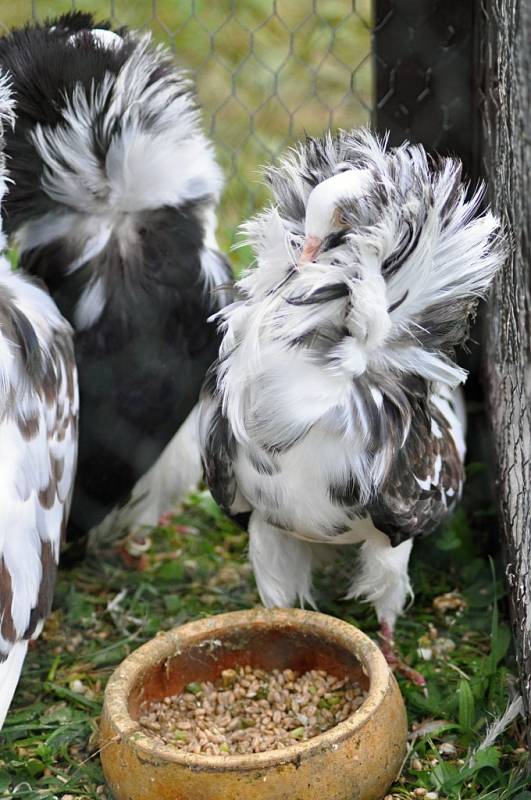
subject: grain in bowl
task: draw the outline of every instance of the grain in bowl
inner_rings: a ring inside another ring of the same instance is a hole
[[[210,755],[250,754],[280,749],[310,739],[344,721],[361,706],[366,696],[365,690],[352,680],[336,677],[321,669],[298,673],[290,669],[266,671],[248,665],[224,670],[216,681],[195,682],[187,684],[182,692],[162,699],[143,703],[140,709],[139,723],[165,743],[187,752]]]

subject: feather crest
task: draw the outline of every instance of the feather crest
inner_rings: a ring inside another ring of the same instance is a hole
[[[224,333],[217,373],[217,385],[222,411],[238,444],[250,449],[257,444],[282,451],[300,441],[316,423],[352,437],[364,454],[358,475],[360,494],[367,499],[384,480],[394,453],[406,441],[419,397],[424,404],[433,384],[454,387],[466,379],[466,372],[454,362],[454,348],[465,340],[469,318],[503,260],[505,245],[500,225],[490,212],[480,212],[483,186],[469,197],[456,159],[430,160],[422,147],[407,144],[388,150],[386,140],[363,130],[304,141],[267,173],[275,203],[241,228],[254,250],[257,262],[237,282],[238,300],[216,316]],[[371,170],[362,198],[345,202],[340,212],[350,221],[347,235],[333,248],[299,270],[294,267],[303,242],[306,203],[313,186],[348,168]]]

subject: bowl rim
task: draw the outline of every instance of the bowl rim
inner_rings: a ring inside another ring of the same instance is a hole
[[[337,618],[314,611],[278,608],[270,609],[257,608],[248,610],[224,613],[199,619],[158,634],[127,657],[115,670],[108,681],[104,697],[103,717],[107,719],[113,736],[103,744],[103,751],[112,743],[128,741],[139,757],[154,762],[164,762],[202,771],[247,771],[273,767],[292,762],[300,763],[313,755],[335,749],[345,740],[350,738],[371,719],[387,695],[395,678],[379,648],[367,635],[353,625]],[[311,739],[279,749],[250,754],[211,755],[190,753],[175,748],[158,740],[129,715],[127,700],[142,671],[170,657],[175,657],[181,649],[215,638],[216,632],[257,625],[268,627],[291,627],[319,634],[349,650],[359,661],[369,680],[369,689],[363,704],[350,717]]]

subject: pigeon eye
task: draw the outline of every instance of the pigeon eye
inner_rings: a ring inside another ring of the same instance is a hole
[[[347,227],[351,224],[347,216],[344,212],[339,211],[336,215],[336,217],[338,224],[342,227]]]

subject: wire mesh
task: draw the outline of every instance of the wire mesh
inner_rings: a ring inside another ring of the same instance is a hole
[[[477,173],[478,98],[479,88],[476,84],[475,66],[477,2],[469,0],[375,0],[373,42],[375,65],[375,121],[379,129],[389,131],[391,144],[399,144],[406,138],[423,144],[429,149],[456,154],[462,159],[470,176]]]
[[[42,21],[75,8],[92,11],[98,19],[110,19],[113,24],[151,30],[155,38],[167,44],[175,51],[178,62],[193,72],[205,117],[205,123],[216,145],[219,159],[228,180],[218,218],[221,244],[228,247],[234,240],[235,227],[258,208],[268,197],[260,178],[260,167],[268,163],[288,145],[306,134],[321,134],[326,128],[351,127],[370,121],[373,90],[371,47],[372,0],[252,0],[248,2],[184,0],[102,0],[78,4],[69,0],[37,0],[13,3],[4,1],[0,4],[0,24],[5,30],[32,19]]]

